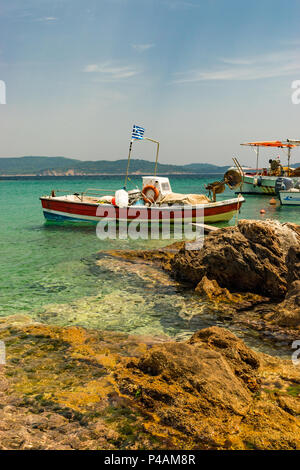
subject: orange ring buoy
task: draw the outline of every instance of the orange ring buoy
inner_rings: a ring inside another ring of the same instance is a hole
[[[159,195],[159,190],[153,185],[147,185],[143,188],[142,192],[143,200],[147,203],[152,203],[156,201]],[[147,192],[150,191],[154,193],[153,197],[147,197]]]

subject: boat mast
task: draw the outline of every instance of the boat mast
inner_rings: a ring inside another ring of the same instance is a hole
[[[289,145],[288,150],[288,176],[290,176],[290,164],[291,152],[291,148]]]
[[[299,146],[300,146],[300,140],[291,139],[287,139],[288,145],[289,143],[288,150],[288,177],[290,174],[290,166],[291,148],[293,148]]]
[[[131,155],[132,147],[132,139],[130,142],[128,158],[126,173],[124,185],[124,189],[126,189],[128,178],[129,168]]]
[[[157,141],[153,139],[146,137],[143,136],[144,132],[143,132],[140,139],[138,140],[147,140],[157,144],[156,158],[155,163],[154,172],[154,176],[156,176],[157,170],[158,160],[160,143]],[[126,190],[127,183],[128,179],[129,170],[132,147],[133,139],[131,139],[129,149],[127,165],[125,178],[124,185],[124,189]]]
[[[144,137],[144,139],[152,142],[157,144],[156,159],[155,161],[154,176],[156,176],[157,170],[158,159],[159,153],[159,149],[160,143],[157,141],[153,139],[146,137]]]
[[[255,151],[256,149],[256,157],[257,155],[256,164],[256,175],[258,175],[258,171],[259,157],[259,146],[256,146]]]

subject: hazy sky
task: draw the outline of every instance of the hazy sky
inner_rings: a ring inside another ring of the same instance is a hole
[[[290,138],[300,138],[300,105],[291,104],[292,81],[300,79],[300,0],[10,0],[0,0],[0,79],[6,82],[7,105],[0,104],[1,133],[0,156],[45,155],[59,155],[83,159],[126,159],[132,124],[146,127],[146,135],[161,141],[160,163],[209,162],[219,164],[230,163],[232,155],[239,155],[242,163],[255,163],[254,150],[239,146],[242,141]],[[150,159],[154,158],[154,145],[148,142],[137,142],[132,156]],[[300,149],[296,149],[294,158],[300,162]],[[267,160],[270,155],[268,151],[263,154]]]

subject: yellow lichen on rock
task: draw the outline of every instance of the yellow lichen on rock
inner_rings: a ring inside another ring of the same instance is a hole
[[[0,330],[0,338],[5,340],[7,351],[7,365],[1,373],[0,399],[3,406],[0,410],[0,448],[123,449],[295,449],[300,449],[299,396],[300,372],[292,363],[251,351],[241,340],[227,330],[213,327],[198,331],[186,342],[169,341],[158,344],[143,343],[140,339],[119,333],[33,324],[10,324],[7,319],[7,327]]]

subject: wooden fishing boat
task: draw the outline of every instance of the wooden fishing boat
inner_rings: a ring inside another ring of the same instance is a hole
[[[89,189],[82,193],[77,193],[58,196],[54,190],[50,195],[41,197],[41,201],[44,215],[47,220],[96,223],[102,220],[108,221],[127,222],[137,221],[141,223],[154,224],[183,224],[195,222],[202,223],[226,222],[236,215],[244,201],[241,195],[233,199],[216,201],[215,197],[211,201],[207,196],[199,194],[183,194],[173,193],[168,178],[157,176],[157,168],[159,148],[159,142],[144,136],[145,129],[139,126],[133,126],[132,137],[130,142],[126,175],[123,189],[119,189],[109,195],[102,194],[107,190]],[[147,140],[157,144],[156,157],[153,176],[143,176],[141,189],[127,190],[128,177],[132,145],[135,140]]]
[[[101,197],[90,196],[91,192],[87,191],[85,193],[79,194],[73,194],[58,196],[52,191],[52,195],[44,196],[40,198],[44,215],[47,220],[96,223],[103,219],[129,222],[135,220],[148,223],[181,223],[202,222],[207,223],[226,222],[232,219],[240,209],[245,199],[241,196],[231,199],[192,205],[188,204],[169,204],[133,205],[126,207],[119,207],[115,204],[102,202]]]

